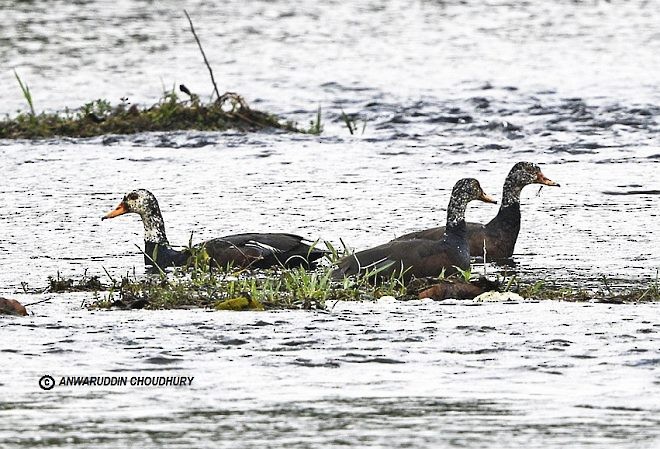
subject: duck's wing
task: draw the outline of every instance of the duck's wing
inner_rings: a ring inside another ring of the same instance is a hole
[[[338,268],[332,273],[335,279],[360,273],[362,274],[377,271],[380,278],[387,278],[393,275],[398,276],[402,274],[405,280],[413,276],[417,277],[438,276],[444,271],[448,274],[455,272],[455,266],[469,268],[469,257],[467,253],[467,248],[463,251],[456,247],[456,242],[449,241],[444,237],[440,240],[397,240],[345,257],[338,264]]]
[[[333,271],[332,277],[336,279],[357,274],[378,274],[378,277],[385,278],[389,277],[394,274],[398,275],[403,271],[412,266],[411,264],[420,257],[419,249],[419,240],[411,241],[392,241],[366,250],[360,251],[342,258],[338,263],[337,269]]]
[[[222,237],[210,240],[203,244],[210,257],[223,267],[230,265],[243,267],[264,268],[275,266],[307,266],[315,260],[323,256],[326,252],[309,245],[310,241],[298,235],[282,233],[245,233]]]
[[[371,253],[369,249],[362,252],[356,253],[346,256],[339,261],[336,268],[332,273],[332,279],[340,279],[351,275],[380,272],[387,269],[396,264],[396,260],[391,259],[390,257]]]
[[[440,240],[444,236],[445,232],[445,226],[442,226],[413,232],[397,237],[392,241],[413,240],[419,239],[430,240]]]

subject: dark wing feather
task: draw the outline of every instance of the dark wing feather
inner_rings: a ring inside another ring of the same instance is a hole
[[[432,240],[440,240],[444,236],[445,232],[445,225],[440,227],[431,228],[424,230],[412,232],[398,237],[392,241],[413,240],[417,239]]]
[[[280,233],[243,233],[209,240],[203,244],[209,255],[213,259],[221,266],[233,265],[242,267],[265,268],[281,265],[289,267],[294,266],[308,266],[315,260],[323,256],[325,251],[311,247],[303,237],[292,234]]]
[[[483,256],[483,251],[484,239],[486,239],[487,249],[487,257],[503,257],[499,255],[504,251],[500,251],[498,242],[505,238],[495,234],[486,228],[482,223],[470,222],[466,224],[467,230],[467,236],[470,254],[473,258]],[[401,241],[418,239],[425,240],[441,240],[445,234],[445,227],[443,226],[414,232],[397,237],[394,241]]]
[[[382,245],[347,256],[338,262],[338,267],[333,273],[333,278],[339,278],[378,269],[382,269],[378,274],[379,279],[388,278],[393,275],[397,276],[403,273],[403,277],[407,280],[414,275],[415,277],[438,276],[444,269],[447,275],[456,272],[454,266],[465,268],[469,267],[469,258],[466,247],[462,252],[458,247],[460,245],[444,238],[438,241],[417,239],[413,240],[395,240]]]
[[[419,239],[426,240],[441,240],[445,234],[445,226],[440,226],[410,233],[397,237],[392,241],[409,240]],[[484,228],[483,223],[467,222],[468,240],[471,234]]]

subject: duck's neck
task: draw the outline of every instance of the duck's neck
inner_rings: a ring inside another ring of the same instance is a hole
[[[446,234],[466,234],[465,212],[468,203],[465,199],[452,196],[447,209]]]
[[[186,263],[188,255],[185,251],[178,251],[171,248],[166,236],[164,221],[161,212],[157,203],[150,206],[148,211],[140,214],[144,225],[145,255],[145,265],[157,265],[162,269],[171,266],[180,266]]]
[[[519,207],[521,191],[524,186],[520,184],[511,178],[507,177],[504,184],[503,189],[501,209],[507,207],[515,205]]]
[[[518,234],[520,227],[520,197],[523,186],[511,179],[507,178],[503,187],[502,202],[497,215],[486,226],[487,230],[497,227],[505,227],[511,233]]]
[[[166,236],[164,221],[158,205],[156,204],[147,212],[140,214],[144,225],[144,239],[145,243],[158,244],[166,246],[170,246]]]

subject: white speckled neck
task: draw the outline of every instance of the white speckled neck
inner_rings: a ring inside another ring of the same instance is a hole
[[[507,177],[504,184],[502,197],[502,201],[501,208],[507,207],[513,205],[520,204],[520,197],[522,189],[526,184],[519,184],[517,180],[510,177]]]
[[[141,213],[140,215],[142,219],[144,227],[144,238],[145,242],[149,242],[168,245],[169,244],[165,233],[165,228],[163,219],[159,209],[150,213]]]
[[[124,201],[127,205],[130,212],[137,213],[142,219],[144,227],[144,241],[158,244],[169,245],[168,241],[166,237],[164,222],[158,203],[154,195],[146,189],[137,189],[125,196]]]
[[[457,183],[453,190],[447,210],[447,227],[452,227],[456,226],[461,222],[465,220],[465,214],[466,208],[469,202],[474,199],[474,194],[465,186]]]
[[[461,221],[465,221],[465,213],[467,202],[450,201],[447,211],[447,227],[453,227],[458,225]]]

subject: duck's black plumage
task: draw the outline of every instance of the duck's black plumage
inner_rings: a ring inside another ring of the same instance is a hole
[[[295,266],[307,266],[324,255],[325,251],[311,247],[308,243],[312,243],[297,235],[282,233],[245,233],[212,239],[200,245],[204,247],[211,258],[221,266],[225,266],[229,264],[241,266],[249,266],[255,268],[265,268],[278,265],[290,267]]]
[[[467,204],[474,199],[494,203],[496,202],[484,193],[476,179],[466,178],[458,181],[453,189],[447,210],[446,232],[442,238],[437,240],[419,239],[397,240],[347,256],[338,262],[338,267],[333,273],[333,277],[338,278],[359,273],[368,274],[378,270],[378,278],[387,278],[401,275],[407,280],[413,277],[437,276],[444,271],[447,275],[455,272],[457,267],[464,270],[470,268],[470,258],[467,239],[467,230],[464,217]]]
[[[560,186],[546,177],[537,165],[529,162],[519,162],[513,166],[506,178],[503,188],[503,196],[502,203],[497,215],[485,225],[481,223],[468,222],[466,226],[470,255],[474,257],[483,255],[485,242],[487,259],[501,259],[510,258],[513,254],[521,224],[520,197],[521,190],[527,185],[536,183],[551,186]],[[445,226],[413,232],[399,237],[394,241],[422,239],[431,240],[441,240],[445,233]]]
[[[322,257],[326,252],[309,245],[311,242],[300,236],[286,233],[244,233],[212,239],[194,246],[197,250],[204,248],[211,259],[220,267],[235,266],[233,267],[265,268],[276,266],[292,267],[297,266],[309,267],[316,260]],[[158,203],[154,195],[146,189],[138,189],[127,194],[116,209],[105,215],[103,219],[111,218],[128,213],[137,213],[142,219],[144,227],[145,253],[145,264],[150,265],[156,264],[161,268],[185,265],[190,257],[189,250],[179,251],[171,248],[166,236],[164,223]]]

